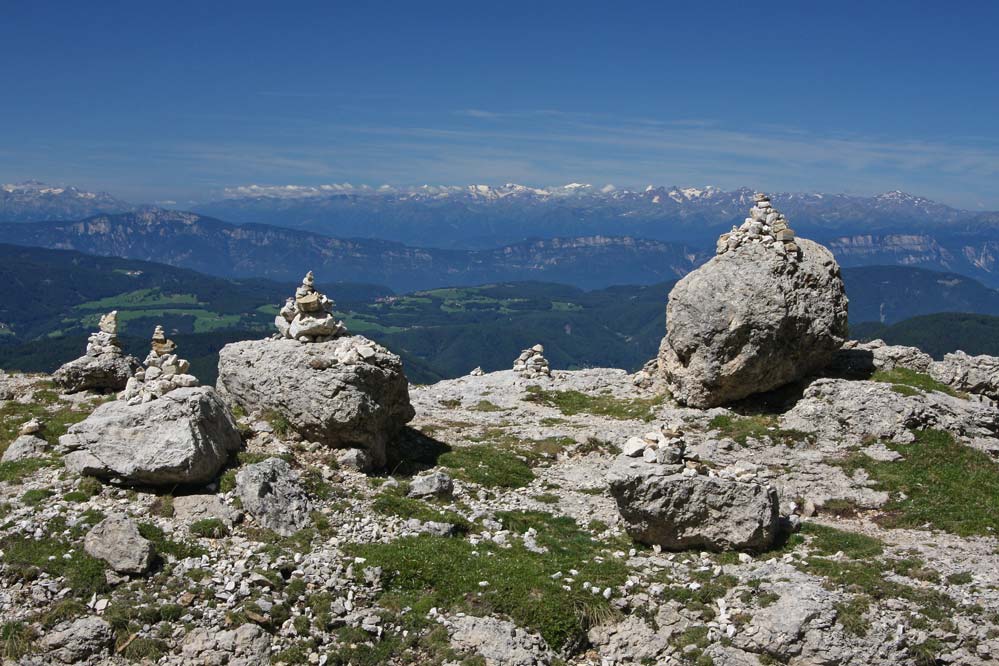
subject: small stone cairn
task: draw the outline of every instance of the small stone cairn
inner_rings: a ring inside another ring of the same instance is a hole
[[[795,241],[795,235],[783,213],[779,212],[772,206],[768,195],[758,192],[754,198],[755,202],[743,224],[720,236],[716,246],[716,254],[721,255],[746,244],[759,244],[772,249],[778,254],[793,262],[798,261],[800,250]]]
[[[544,348],[540,343],[530,348],[522,351],[520,355],[515,361],[513,367],[514,372],[526,378],[531,379],[542,377],[551,377],[551,372],[548,360],[543,356]]]
[[[637,436],[629,438],[621,448],[624,456],[635,458],[642,458],[645,462],[672,465],[683,464],[686,447],[686,442],[683,431],[678,425],[662,425],[659,430],[647,433],[639,437]],[[696,474],[696,467],[691,465],[692,473]]]
[[[124,355],[117,334],[118,314],[116,310],[101,316],[98,327],[100,329],[89,336],[85,355],[92,357],[97,357],[105,355],[116,356]]]
[[[313,271],[309,271],[303,279],[302,283],[297,289],[294,297],[288,299],[275,319],[275,324],[279,332],[279,337],[298,340],[303,343],[326,342],[348,334],[343,323],[333,316],[334,302],[315,288]]]
[[[119,398],[131,405],[147,402],[162,396],[178,388],[199,386],[198,379],[189,373],[190,364],[187,360],[179,358],[175,352],[177,345],[166,337],[162,325],[156,325],[151,341],[151,349],[144,362],[144,367],[136,371]]]

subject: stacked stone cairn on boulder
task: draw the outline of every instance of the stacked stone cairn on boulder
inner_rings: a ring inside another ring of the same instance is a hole
[[[270,339],[244,341],[227,345],[220,351],[217,389],[229,405],[258,416],[278,415],[287,422],[292,435],[327,447],[353,450],[355,454],[350,466],[365,470],[383,466],[386,461],[386,444],[416,415],[409,398],[408,385],[399,356],[363,336],[349,334],[343,324],[332,316],[333,303],[315,289],[311,270],[275,321],[279,333]]]
[[[716,246],[716,254],[720,255],[736,249],[745,244],[757,244],[773,249],[776,253],[787,257],[789,261],[797,261],[800,254],[800,248],[795,242],[795,235],[783,213],[773,207],[768,195],[758,192],[754,197],[755,202],[743,224],[720,236]]]
[[[772,208],[766,195],[759,195],[744,226],[719,238],[718,255],[679,281],[668,296],[667,328],[658,357],[658,371],[679,403],[701,408],[718,406],[792,383],[826,367],[847,339],[847,300],[839,266],[829,249],[808,239],[795,239],[782,215]]]
[[[665,425],[659,431],[628,439],[608,473],[607,481],[630,536],[640,542],[670,550],[697,548],[712,550],[763,550],[773,543],[780,527],[778,495],[775,489],[752,481],[741,481],[723,477],[696,461],[686,457],[686,441],[682,429],[675,425]]]
[[[551,372],[548,361],[544,356],[544,348],[541,344],[537,344],[530,348],[523,350],[519,356],[515,361],[513,367],[513,371],[517,374],[529,379],[534,379],[542,377],[551,377]]]
[[[179,358],[176,353],[176,344],[166,337],[162,326],[158,325],[154,331],[151,342],[151,349],[145,360],[144,365],[129,379],[124,392],[118,397],[130,404],[137,404],[158,398],[176,389],[184,387],[193,387],[199,384],[198,379],[189,373],[190,364],[187,360]]]
[[[68,392],[76,392],[85,390],[116,391],[122,390],[133,373],[140,365],[137,359],[124,353],[117,336],[117,310],[101,316],[99,323],[99,330],[91,334],[88,339],[85,355],[61,366],[53,375],[53,380]]]
[[[296,290],[295,296],[288,299],[274,320],[280,337],[294,339],[304,343],[311,342],[325,342],[347,334],[345,325],[333,316],[334,302],[315,289],[313,272],[309,271],[303,279],[302,283]]]

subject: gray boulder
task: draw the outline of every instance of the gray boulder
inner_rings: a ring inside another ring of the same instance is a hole
[[[454,484],[452,479],[447,473],[440,471],[431,471],[414,477],[411,481],[408,496],[416,498],[435,497],[446,497],[452,495],[454,488]]]
[[[778,499],[775,489],[755,483],[737,481],[682,472],[684,466],[653,463],[620,455],[608,472],[607,481],[629,535],[640,542],[673,550],[700,548],[712,550],[764,549],[773,543],[779,528]]]
[[[85,390],[108,391],[120,391],[124,389],[129,379],[141,366],[140,361],[135,357],[121,353],[103,353],[95,356],[88,354],[64,364],[53,373],[52,379],[68,392],[76,392]]]
[[[36,458],[44,456],[47,452],[49,447],[48,443],[43,439],[34,435],[22,435],[13,441],[4,452],[0,462],[9,462],[21,460],[29,458]]]
[[[56,662],[67,664],[77,664],[85,662],[89,657],[105,653],[113,643],[114,633],[110,625],[99,617],[90,616],[60,624],[44,635],[39,642],[40,651],[49,663]]]
[[[903,368],[925,373],[929,371],[934,362],[932,357],[916,347],[895,345],[888,345],[881,339],[868,342],[848,341],[836,354],[827,369],[830,375],[860,378],[867,378],[876,371]]]
[[[469,615],[463,615],[449,618],[448,629],[452,646],[459,651],[473,653],[483,658],[486,666],[533,666],[550,663],[555,656],[541,636],[518,627],[513,623],[503,619],[491,617],[477,617]]]
[[[85,552],[93,557],[103,560],[115,571],[119,573],[141,575],[148,571],[152,564],[155,554],[152,543],[140,535],[136,522],[123,515],[113,515],[106,518],[91,529],[86,536],[84,543]]]
[[[799,239],[800,258],[796,263],[759,244],[745,244],[714,258],[679,281],[670,294],[667,309],[667,332],[659,352],[659,369],[677,400],[694,407],[716,406],[785,385],[818,370],[830,362],[847,337],[847,300],[838,265],[830,251],[815,242]]]
[[[60,448],[74,453],[66,457],[67,468],[104,478],[119,477],[127,482],[156,486],[183,484],[203,484],[211,481],[227,461],[230,453],[240,448],[241,438],[235,422],[225,405],[211,387],[179,388],[157,399],[132,406],[120,400],[102,404],[83,422],[71,426],[67,434],[59,438]]]
[[[247,622],[232,630],[220,631],[214,628],[198,627],[186,634],[181,645],[181,655],[167,655],[160,663],[172,666],[188,666],[192,664],[211,666],[257,666],[270,662],[270,650],[271,636],[257,625]]]
[[[932,363],[929,368],[929,373],[933,378],[958,390],[983,395],[999,401],[999,357],[984,355],[972,356],[962,351],[945,354],[942,361]]]
[[[352,447],[366,449],[376,467],[385,465],[385,445],[415,414],[409,398],[408,382],[403,372],[401,358],[362,336],[346,336],[328,342],[305,344],[289,339],[248,341],[227,345],[220,351],[218,390],[230,404],[240,406],[250,413],[270,413],[282,416],[294,431],[306,439],[337,448]]]
[[[235,491],[240,500],[245,511],[255,519],[257,523],[286,537],[311,523],[312,503],[299,482],[299,475],[281,458],[270,458],[261,462],[243,467],[236,475]]]
[[[198,494],[194,495],[180,495],[173,498],[174,516],[176,520],[186,523],[192,523],[199,520],[212,519],[220,520],[224,524],[229,527],[233,526],[242,517],[240,512],[222,502],[218,495],[210,494]]]

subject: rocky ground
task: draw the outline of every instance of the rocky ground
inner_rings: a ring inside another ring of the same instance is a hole
[[[388,473],[364,474],[338,462],[336,453],[292,435],[282,419],[258,420],[239,414],[246,449],[210,486],[153,490],[109,484],[67,473],[57,455],[0,463],[0,609],[4,663],[315,664],[912,664],[987,664],[999,659],[999,557],[996,536],[999,469],[993,459],[999,416],[988,399],[955,391],[916,371],[899,369],[856,380],[822,379],[734,407],[703,410],[677,407],[655,384],[609,368],[527,379],[507,371],[410,388],[417,419],[388,449]],[[668,423],[683,425],[689,467],[699,473],[771,483],[779,495],[785,530],[775,546],[763,552],[664,552],[635,543],[626,534],[604,477],[626,441]],[[105,397],[59,394],[47,377],[0,376],[0,448],[8,446],[26,420],[39,416],[50,444]],[[294,477],[286,511],[266,518],[247,504],[247,470],[272,456],[285,459]],[[122,552],[94,556],[85,536],[108,516],[130,516],[139,533],[122,536]],[[122,573],[126,560],[149,543],[152,561],[146,573]]]

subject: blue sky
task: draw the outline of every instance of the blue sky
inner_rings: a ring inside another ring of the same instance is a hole
[[[233,186],[252,184],[449,184],[517,182],[543,186],[574,181],[625,186],[664,184],[862,193],[901,189],[963,207],[999,209],[999,3],[845,2],[694,3],[476,2],[38,2],[8,3],[0,12],[0,55],[6,71],[0,91],[0,182],[35,179],[105,190],[134,201],[206,200]]]

